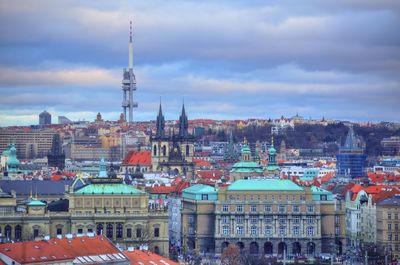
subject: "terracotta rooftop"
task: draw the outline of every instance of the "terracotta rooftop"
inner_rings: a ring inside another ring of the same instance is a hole
[[[212,166],[209,161],[203,159],[193,158],[193,162],[194,162],[196,167],[212,167]]]
[[[146,150],[144,151],[132,151],[127,154],[122,163],[124,165],[133,165],[150,166],[151,164],[151,151]]]
[[[102,264],[109,263],[113,261],[122,261],[127,259],[118,248],[117,248],[106,238],[102,236],[93,236],[95,237],[81,236],[83,237],[65,238],[60,239],[54,238],[47,240],[10,243],[0,245],[0,253],[7,256],[19,264],[41,264],[46,262],[65,261],[75,261],[76,264]]]
[[[179,263],[175,262],[157,254],[153,253],[149,251],[139,250],[136,250],[132,251],[124,251],[123,253],[129,258],[131,262],[130,264],[133,265],[179,265]]]
[[[169,194],[175,191],[176,191],[177,186],[153,186],[155,187],[151,187],[145,190],[148,192],[154,194]]]

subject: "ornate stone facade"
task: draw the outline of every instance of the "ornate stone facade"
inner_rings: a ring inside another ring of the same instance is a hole
[[[122,184],[119,179],[107,178],[93,180],[91,184],[82,187],[76,190],[70,190],[66,195],[69,201],[68,211],[49,211],[46,204],[32,198],[25,204],[17,205],[14,194],[14,199],[4,196],[0,198],[0,222],[1,241],[12,241],[31,240],[48,235],[52,237],[62,237],[68,234],[85,234],[90,233],[103,234],[114,242],[126,247],[133,246],[148,245],[150,250],[167,256],[169,251],[168,236],[168,212],[159,210],[150,210],[148,206],[149,195],[148,194],[129,185]]]
[[[205,199],[207,196],[200,196],[198,200],[183,197],[182,230],[187,239],[185,243],[187,248],[194,248],[201,253],[208,252],[222,253],[223,249],[230,244],[234,244],[251,254],[284,255],[299,255],[316,256],[320,253],[333,253],[342,254],[345,237],[345,227],[344,208],[338,205],[330,192],[314,187],[300,187],[288,180],[265,179],[267,180],[239,180],[227,187],[220,187],[218,191],[218,200]]]
[[[184,175],[192,179],[194,175],[194,164],[193,160],[194,152],[194,138],[188,131],[188,119],[185,112],[185,108],[183,105],[181,115],[179,121],[179,131],[178,135],[173,132],[168,135],[165,132],[165,120],[162,111],[161,105],[160,104],[159,112],[156,123],[156,135],[151,138],[152,153],[151,151],[152,170],[162,172],[178,175]]]

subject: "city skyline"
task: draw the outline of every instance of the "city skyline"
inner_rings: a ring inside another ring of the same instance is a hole
[[[166,119],[177,119],[184,96],[189,118],[235,119],[291,117],[297,113],[305,117],[360,121],[399,121],[398,99],[400,94],[398,73],[400,69],[400,36],[396,34],[399,23],[400,4],[393,1],[355,1],[309,1],[305,3],[255,1],[251,5],[242,1],[202,2],[204,3],[174,1],[166,3],[158,1],[132,3],[128,1],[106,2],[64,2],[38,1],[34,6],[18,1],[2,1],[0,31],[2,35],[0,53],[0,126],[38,124],[38,114],[45,109],[55,117],[62,115],[74,120],[93,120],[99,111],[105,120],[117,120],[121,112],[122,89],[121,84],[122,69],[128,66],[129,21],[133,20],[134,69],[138,90],[136,94],[139,107],[134,112],[134,121],[155,120],[161,96]]]

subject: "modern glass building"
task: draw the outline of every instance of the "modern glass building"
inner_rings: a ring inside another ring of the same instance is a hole
[[[352,126],[350,126],[349,129],[344,146],[341,147],[337,156],[337,175],[340,177],[356,178],[363,177],[365,174],[366,160],[367,156],[364,152],[364,148],[359,138],[355,134]]]

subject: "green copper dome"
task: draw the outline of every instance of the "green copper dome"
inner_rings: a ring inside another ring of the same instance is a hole
[[[261,173],[263,172],[262,168],[258,163],[251,161],[242,161],[235,163],[232,167],[232,168],[230,172],[245,173]]]
[[[275,146],[271,146],[268,150],[269,154],[276,154],[277,151],[276,150],[274,147]]]
[[[242,147],[241,151],[242,155],[243,153],[247,153],[250,154],[251,152],[251,151],[248,145],[246,144]]]
[[[33,198],[26,204],[29,206],[46,206],[46,204],[39,200]]]
[[[16,151],[17,153],[15,146],[12,144],[9,150],[9,156],[7,162],[7,166],[10,168],[15,168],[19,166],[20,165],[20,161],[18,160],[16,156]]]

